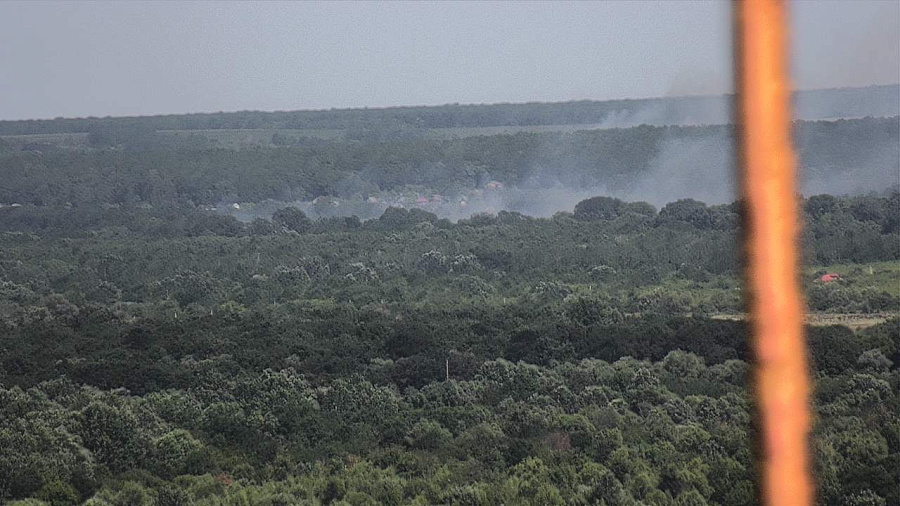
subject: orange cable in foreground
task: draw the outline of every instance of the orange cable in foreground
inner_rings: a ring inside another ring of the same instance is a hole
[[[760,492],[766,505],[803,506],[812,504],[813,489],[807,444],[810,425],[809,404],[809,384],[803,328],[803,305],[797,277],[798,254],[797,249],[798,222],[794,156],[790,140],[791,127],[788,46],[786,2],[778,0],[743,0],[734,5],[737,133],[737,143],[745,208],[746,274],[756,361],[754,384],[760,431]]]

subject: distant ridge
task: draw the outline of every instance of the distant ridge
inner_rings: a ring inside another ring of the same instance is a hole
[[[250,111],[119,117],[62,118],[39,120],[18,120],[0,121],[0,135],[87,133],[98,126],[139,128],[149,130],[288,129],[315,129],[432,128],[586,124],[611,127],[625,127],[643,124],[668,125],[724,124],[730,122],[731,95],[693,96],[595,101],[543,102],[423,106],[262,112]],[[813,120],[900,115],[900,84],[862,87],[797,91],[794,95],[796,119]]]

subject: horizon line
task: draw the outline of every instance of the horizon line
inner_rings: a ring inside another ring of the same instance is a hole
[[[38,118],[0,119],[0,123],[35,122],[48,122],[66,120],[104,120],[146,118],[181,116],[223,115],[247,113],[261,113],[265,114],[292,113],[346,112],[355,111],[383,111],[395,109],[435,108],[450,107],[480,107],[548,104],[568,104],[582,102],[623,102],[686,99],[704,99],[734,96],[734,92],[714,94],[690,94],[600,99],[542,100],[514,102],[471,102],[467,103],[451,102],[436,104],[337,107],[323,108],[277,109],[273,110],[251,109],[163,113],[128,115],[84,116],[62,116]],[[790,93],[801,93],[823,91],[858,90],[874,88],[900,87],[900,82],[885,84],[873,84],[862,86],[851,86],[796,89]]]

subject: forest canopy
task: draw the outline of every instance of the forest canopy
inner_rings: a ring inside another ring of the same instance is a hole
[[[0,502],[21,506],[56,505],[568,505],[736,506],[757,503],[753,415],[747,380],[751,365],[740,249],[742,206],[733,196],[732,128],[723,117],[695,127],[698,110],[719,110],[728,96],[634,101],[222,114],[0,122]],[[810,108],[794,129],[802,176],[801,280],[809,313],[806,326],[814,388],[813,456],[820,505],[900,505],[900,203],[900,123],[895,86],[843,91],[841,107],[825,107],[830,91],[797,95]],[[627,119],[662,103],[661,116],[634,127]],[[873,114],[870,99],[877,94],[891,106]]]
[[[680,200],[660,208],[601,196],[579,202],[573,212],[542,219],[507,211],[450,222],[422,209],[389,208],[378,219],[326,218],[314,220],[292,206],[250,223],[188,206],[62,208],[30,205],[0,209],[0,441],[8,449],[0,458],[0,492],[5,500],[39,500],[49,504],[311,504],[746,504],[755,502],[746,324],[734,320],[742,308],[737,255],[739,206]],[[815,456],[822,504],[898,502],[895,471],[899,456],[900,296],[900,193],[881,197],[814,196],[804,200],[805,285],[810,308],[819,315],[864,315],[876,324],[853,329],[839,325],[807,327],[817,382]],[[818,281],[823,271],[842,274],[833,284]]]

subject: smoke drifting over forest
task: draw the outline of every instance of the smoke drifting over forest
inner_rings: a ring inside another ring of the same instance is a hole
[[[624,128],[642,125],[679,125],[683,126],[732,124],[732,96],[691,94],[658,99],[641,101],[633,107],[625,107],[611,112],[598,124],[598,128]],[[896,86],[875,86],[863,88],[852,88],[836,90],[803,90],[793,94],[794,119],[810,121],[869,117],[891,117],[900,115],[900,89]]]
[[[572,210],[578,201],[601,194],[629,201],[647,201],[659,208],[678,199],[690,198],[712,204],[729,203],[736,197],[729,96],[685,96],[642,100],[476,105],[321,111],[253,112],[126,118],[93,118],[0,122],[0,150],[8,175],[0,189],[0,204],[73,205],[190,205],[228,213],[243,219],[269,216],[280,207],[295,205],[315,217],[355,215],[363,219],[378,217],[388,207],[421,208],[450,219],[508,210],[541,217]],[[900,177],[900,85],[846,89],[805,91],[795,93],[795,142],[804,194],[863,194],[896,188]]]
[[[663,139],[645,170],[613,185],[593,184],[580,187],[562,182],[567,178],[559,177],[570,169],[548,168],[536,171],[521,184],[507,185],[487,183],[475,188],[450,195],[433,195],[424,189],[418,192],[348,192],[314,201],[297,201],[289,203],[270,202],[255,212],[245,204],[238,212],[228,202],[219,206],[245,220],[267,216],[277,208],[292,205],[315,217],[356,215],[365,218],[377,218],[386,207],[418,207],[454,221],[480,213],[496,213],[500,211],[513,211],[536,217],[548,217],[558,212],[571,212],[579,201],[599,195],[609,196],[628,201],[646,201],[658,208],[680,199],[693,199],[712,205],[732,202],[738,197],[732,140],[727,133],[688,138],[673,136]],[[799,159],[800,191],[806,196],[821,194],[844,195],[857,195],[897,190],[900,185],[900,145],[887,143],[850,164],[829,163],[827,157],[810,153]],[[378,188],[383,182],[356,175],[353,182],[343,186],[353,188]]]
[[[689,128],[666,128],[667,133],[648,147],[653,154],[623,175],[615,173],[616,159],[589,176],[577,167],[555,164],[560,148],[550,141],[534,156],[542,161],[526,160],[522,163],[537,166],[515,181],[499,183],[488,172],[475,180],[475,186],[435,195],[432,177],[447,169],[439,165],[421,169],[420,185],[406,190],[380,191],[388,185],[377,177],[377,171],[365,170],[336,185],[336,193],[317,202],[299,201],[264,206],[263,216],[284,205],[293,205],[316,217],[357,215],[363,218],[375,218],[388,206],[421,208],[454,221],[474,214],[513,211],[537,217],[548,217],[558,212],[571,212],[579,201],[598,195],[610,196],[627,201],[646,201],[658,208],[680,199],[693,199],[712,205],[733,202],[738,196],[731,126]],[[880,194],[900,188],[900,145],[896,137],[900,124],[900,117],[875,120],[831,121],[808,123],[796,129],[795,139],[801,192],[806,196],[821,194],[844,195]],[[866,146],[847,145],[848,139],[829,132],[847,125],[864,124],[868,121],[878,122],[882,126],[879,134],[863,140]],[[246,219],[258,216],[247,209],[242,209],[239,217]],[[824,111],[835,109],[821,108],[822,104],[814,105]],[[639,142],[636,132],[634,142]]]

